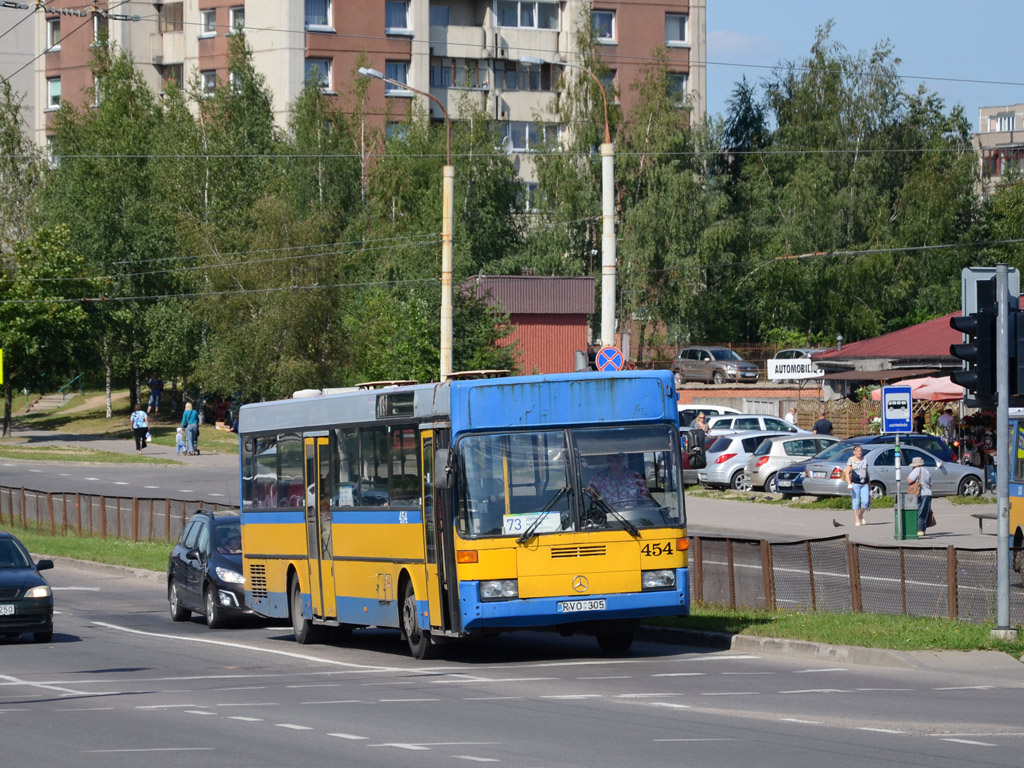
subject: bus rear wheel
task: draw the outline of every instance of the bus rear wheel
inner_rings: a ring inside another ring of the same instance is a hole
[[[625,630],[623,631],[609,632],[596,634],[596,637],[599,647],[608,654],[617,655],[625,654],[632,645],[634,638],[634,630]]]
[[[412,582],[408,579],[405,583],[402,605],[401,627],[409,646],[410,652],[415,659],[422,660],[429,658],[432,654],[432,645],[429,633],[420,627],[418,612],[418,607]]]
[[[290,596],[290,611],[291,621],[296,642],[303,645],[323,642],[324,627],[313,624],[312,619],[307,619],[303,616],[302,607],[302,599],[298,579],[294,578],[291,585]]]

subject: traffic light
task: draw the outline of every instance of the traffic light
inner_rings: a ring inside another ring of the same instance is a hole
[[[967,365],[964,370],[951,373],[951,380],[980,397],[993,397],[996,393],[996,331],[997,309],[992,306],[987,306],[970,315],[950,318],[950,326],[973,339],[973,343],[966,342],[950,345],[950,354],[965,361]]]

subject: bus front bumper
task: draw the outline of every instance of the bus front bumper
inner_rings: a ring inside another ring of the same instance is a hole
[[[479,581],[463,581],[459,583],[460,604],[463,630],[468,631],[491,629],[517,629],[535,627],[546,627],[598,621],[614,621],[689,614],[688,570],[684,568],[676,570],[676,589],[627,593],[568,595],[538,598],[479,601]]]

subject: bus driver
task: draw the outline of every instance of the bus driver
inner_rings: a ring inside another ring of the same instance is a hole
[[[620,453],[606,455],[607,469],[597,473],[591,480],[590,487],[595,491],[608,503],[636,501],[640,499],[651,499],[651,495],[643,475],[632,470],[627,467],[625,453]]]

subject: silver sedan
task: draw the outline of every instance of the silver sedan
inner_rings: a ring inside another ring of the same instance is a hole
[[[950,462],[943,462],[932,454],[918,448],[901,448],[900,487],[906,493],[906,480],[913,458],[921,458],[931,475],[933,496],[980,496],[985,487],[983,474],[979,469]],[[842,496],[850,494],[842,475],[853,450],[852,446],[833,455],[826,461],[809,461],[806,465],[803,481],[803,491],[806,495],[823,496]],[[895,494],[896,488],[895,445],[880,445],[872,450],[864,451],[863,457],[867,463],[871,497],[875,498]]]

